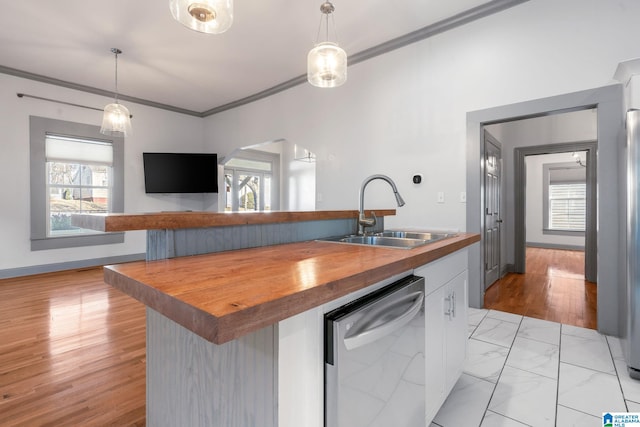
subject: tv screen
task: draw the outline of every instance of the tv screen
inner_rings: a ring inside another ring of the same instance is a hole
[[[143,156],[145,187],[146,193],[218,193],[217,155],[204,153],[156,153],[144,152]]]

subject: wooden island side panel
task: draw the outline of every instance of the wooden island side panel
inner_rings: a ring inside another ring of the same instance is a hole
[[[277,410],[278,405],[277,334],[275,325],[264,328],[222,345],[217,345],[207,341],[151,309],[147,307],[147,391],[146,418],[148,426],[169,427],[181,426],[200,427],[278,427]]]

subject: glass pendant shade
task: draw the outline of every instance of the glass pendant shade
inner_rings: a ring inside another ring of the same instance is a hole
[[[337,44],[330,42],[323,42],[315,45],[315,47],[309,52],[307,62],[307,76],[309,83],[317,87],[326,88],[337,87],[345,83],[347,76],[347,56],[344,50],[340,48]]]
[[[219,34],[228,30],[231,26],[233,22],[233,0],[170,0],[170,9],[174,19],[191,29],[200,32],[214,34]]]
[[[107,135],[120,137],[125,136],[129,136],[131,133],[131,116],[129,111],[125,106],[118,104],[118,55],[123,53],[119,48],[110,48],[115,57],[115,97],[114,102],[105,106],[100,133]]]
[[[112,103],[105,106],[102,124],[100,133],[107,135],[120,137],[123,136],[129,136],[131,133],[131,129],[130,112],[126,107],[116,102],[117,103]]]

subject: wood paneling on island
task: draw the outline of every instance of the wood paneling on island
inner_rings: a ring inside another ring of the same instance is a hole
[[[249,334],[223,345],[215,345],[190,332],[151,309],[147,307],[147,369],[152,374],[147,376],[147,426],[174,426],[275,427],[279,425],[277,415],[278,379],[277,362],[277,327],[273,325]]]

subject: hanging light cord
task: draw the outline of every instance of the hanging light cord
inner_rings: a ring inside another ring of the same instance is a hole
[[[337,44],[337,40],[339,40],[338,32],[337,30],[337,26],[335,22],[335,18],[332,12],[331,16],[331,20],[334,33],[334,37]],[[329,31],[328,27],[329,27],[328,21],[329,15],[327,18],[327,40],[329,40]]]
[[[315,44],[318,44],[320,40],[320,33],[322,28],[323,16],[321,16],[320,19],[318,28],[316,38]]]
[[[118,101],[118,54],[120,54],[123,52],[119,49],[117,48],[112,48],[111,50],[115,55],[115,102],[117,105]]]
[[[336,40],[338,39],[337,35],[337,31],[334,17],[333,17],[332,13],[335,9],[332,3],[326,2],[321,5],[320,10],[325,17],[321,16],[318,28],[316,40],[316,45],[320,39],[320,35],[322,27],[323,19],[326,20],[326,29],[325,34],[326,38],[325,41],[329,41],[329,18],[330,14],[336,38]]]

